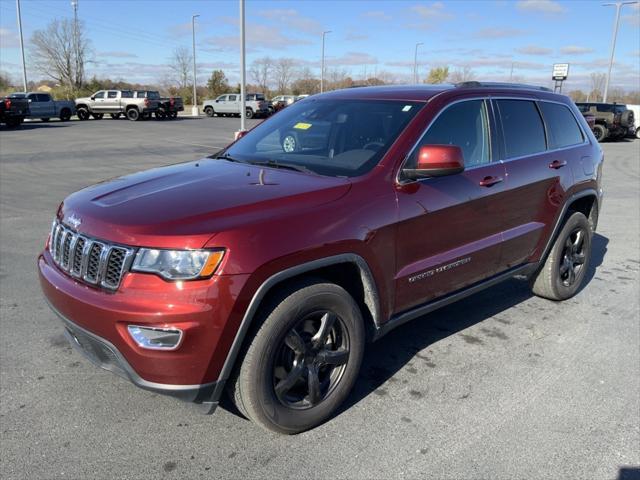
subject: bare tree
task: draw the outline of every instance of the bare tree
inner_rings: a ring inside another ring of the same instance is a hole
[[[84,84],[85,65],[89,62],[90,47],[89,42],[85,35],[84,26],[80,23],[77,29],[77,39],[74,22],[68,19],[51,21],[45,29],[35,31],[32,36],[31,41],[30,55],[36,68],[42,73],[47,75],[58,83],[73,90],[79,90]]]
[[[278,93],[285,93],[288,89],[294,73],[294,60],[289,58],[281,58],[275,63],[274,70],[275,77],[277,89]]]
[[[602,98],[605,84],[606,80],[606,74],[602,73],[595,72],[590,74],[591,87],[591,91],[589,95],[591,101],[600,101]]]
[[[181,90],[191,85],[192,79],[192,66],[193,58],[191,52],[188,48],[183,46],[179,47],[176,47],[170,59],[169,65],[172,75],[172,79]]]
[[[273,61],[269,56],[257,59],[252,62],[249,72],[253,81],[257,84],[265,95],[267,95],[269,83],[271,78],[274,65]]]
[[[475,80],[475,74],[472,69],[468,66],[464,66],[464,67],[455,71],[450,74],[449,79],[450,83],[460,83]]]

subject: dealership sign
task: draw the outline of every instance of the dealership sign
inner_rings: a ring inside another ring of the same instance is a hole
[[[569,68],[569,63],[561,63],[559,64],[554,64],[553,66],[552,79],[558,81],[562,81],[567,79]]]

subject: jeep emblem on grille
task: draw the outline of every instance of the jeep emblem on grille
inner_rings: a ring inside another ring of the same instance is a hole
[[[67,218],[67,223],[75,229],[76,229],[80,226],[82,222],[80,218],[72,214],[72,215]]]

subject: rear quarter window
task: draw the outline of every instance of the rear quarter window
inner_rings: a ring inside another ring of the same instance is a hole
[[[541,102],[539,105],[546,124],[549,137],[550,148],[561,148],[582,143],[584,140],[581,130],[575,118],[567,106],[555,103]]]
[[[546,151],[546,142],[544,128],[542,121],[535,102],[527,100],[496,100],[500,116],[504,138],[506,158],[511,158],[530,155]]]

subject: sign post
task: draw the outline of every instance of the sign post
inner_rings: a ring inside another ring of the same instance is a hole
[[[553,64],[552,78],[555,82],[554,88],[554,92],[562,93],[562,84],[564,80],[568,77],[569,67],[568,63]]]

